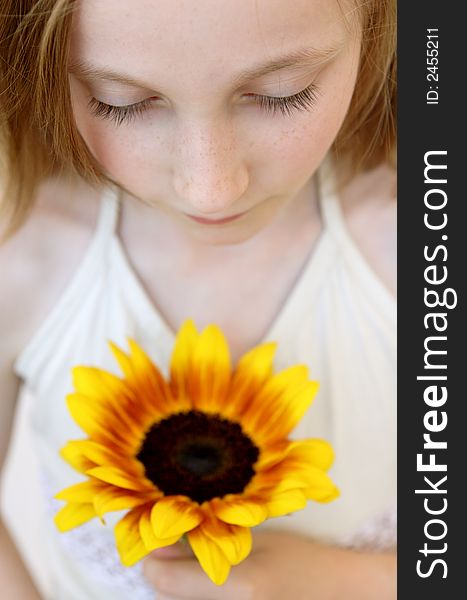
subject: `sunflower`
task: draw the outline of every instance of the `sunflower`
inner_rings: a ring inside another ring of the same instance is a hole
[[[220,329],[212,324],[199,333],[191,320],[184,323],[177,336],[171,360],[168,382],[136,342],[130,339],[128,354],[110,342],[111,349],[124,376],[120,377],[94,367],[76,366],[73,371],[74,392],[67,396],[67,405],[73,418],[87,435],[88,439],[69,441],[61,451],[62,457],[88,479],[59,492],[55,497],[67,503],[54,517],[60,531],[66,531],[97,517],[104,521],[103,516],[110,511],[128,510],[114,528],[117,548],[123,565],[131,566],[155,549],[173,544],[185,536],[205,572],[219,586],[225,581],[231,567],[246,559],[252,548],[251,528],[269,518],[280,516],[304,508],[308,500],[327,502],[337,497],[338,490],[326,473],[334,458],[329,443],[319,439],[289,440],[288,436],[310,405],[318,388],[318,382],[308,380],[308,368],[298,365],[274,374],[273,363],[276,344],[264,343],[247,352],[232,370],[228,345]]]

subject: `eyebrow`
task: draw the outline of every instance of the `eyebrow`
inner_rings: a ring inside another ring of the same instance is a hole
[[[336,56],[343,47],[344,43],[339,43],[323,49],[307,48],[299,49],[283,56],[261,64],[246,70],[233,77],[233,85],[240,86],[249,81],[285,68],[307,65],[316,68],[326,63]],[[150,84],[110,69],[101,68],[91,64],[84,60],[77,60],[70,63],[68,71],[80,78],[90,81],[104,80],[122,83],[128,86],[150,89],[153,87]]]

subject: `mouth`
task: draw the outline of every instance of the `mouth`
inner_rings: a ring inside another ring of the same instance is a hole
[[[205,225],[220,225],[232,222],[237,220],[241,218],[246,212],[243,212],[236,215],[231,216],[219,219],[210,219],[196,216],[184,213],[189,218],[197,223]]]

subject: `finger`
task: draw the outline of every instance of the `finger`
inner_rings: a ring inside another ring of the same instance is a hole
[[[212,582],[203,570],[195,558],[168,560],[160,560],[153,557],[146,559],[143,567],[144,575],[160,594],[180,600],[227,600],[241,597],[226,593],[228,582],[219,587]]]
[[[160,559],[187,558],[194,556],[191,548],[188,543],[180,541],[174,544],[157,549],[151,552],[150,556]]]

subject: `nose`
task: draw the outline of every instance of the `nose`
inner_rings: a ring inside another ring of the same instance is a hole
[[[247,167],[235,138],[235,133],[231,127],[216,123],[208,124],[204,123],[189,126],[179,138],[179,143],[176,151],[173,172],[173,186],[177,196],[197,214],[227,216],[226,212],[244,193],[249,183],[249,175]]]

